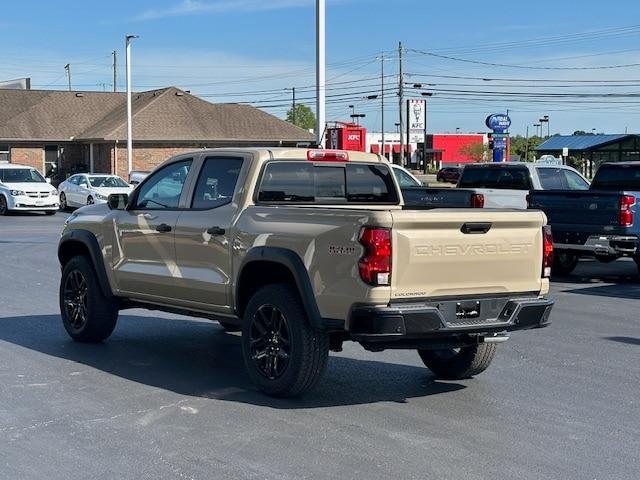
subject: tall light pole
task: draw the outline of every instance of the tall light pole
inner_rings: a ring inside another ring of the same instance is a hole
[[[380,55],[381,65],[381,152],[384,157],[385,141],[385,131],[384,108],[384,55]]]
[[[132,135],[132,103],[131,80],[131,40],[140,37],[136,35],[126,35],[125,39],[126,53],[126,79],[127,101],[127,146],[128,168],[129,175],[133,169],[133,158]]]
[[[532,125],[535,127],[536,127],[536,136],[542,136],[542,125],[539,123],[535,124]],[[540,134],[538,134],[538,127],[540,127]]]
[[[318,145],[322,145],[326,120],[325,117],[325,84],[326,80],[325,73],[326,64],[325,49],[325,0],[316,0],[316,98],[317,102],[316,107],[317,118],[316,129],[316,140]]]

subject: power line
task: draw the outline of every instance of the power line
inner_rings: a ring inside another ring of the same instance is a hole
[[[539,67],[528,65],[502,64],[498,63],[475,60],[464,59],[420,50],[412,49],[407,50],[423,55],[460,62],[496,67],[515,68],[521,69],[544,70],[593,70],[612,69],[634,67],[640,66],[640,63],[636,63],[615,65],[585,67]]]

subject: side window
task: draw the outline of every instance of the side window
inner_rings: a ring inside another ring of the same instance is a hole
[[[88,187],[89,185],[87,178],[83,176],[79,176],[77,181],[78,183],[78,185]]]
[[[139,192],[134,209],[169,209],[178,208],[180,197],[193,159],[188,159],[171,164],[154,173],[144,184],[139,187]]]
[[[537,170],[541,185],[544,190],[562,190],[567,189],[564,181],[564,177],[560,169],[554,168],[537,168]]]
[[[77,185],[78,179],[80,177],[76,176],[73,176],[68,179],[68,182],[74,185]]]
[[[563,169],[564,176],[569,190],[589,190],[589,184],[579,175],[572,171]]]
[[[243,162],[243,160],[239,158],[206,157],[198,179],[191,207],[197,209],[212,209],[230,203],[232,199]]]

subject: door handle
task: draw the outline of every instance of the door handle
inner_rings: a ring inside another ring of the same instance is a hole
[[[465,234],[483,234],[487,233],[490,229],[492,225],[491,223],[464,223],[461,228],[461,232]]]
[[[164,223],[157,225],[155,229],[157,232],[164,233],[171,232],[172,228],[172,227]]]
[[[217,226],[215,226],[210,228],[205,232],[211,235],[224,235],[225,233],[225,229]]]

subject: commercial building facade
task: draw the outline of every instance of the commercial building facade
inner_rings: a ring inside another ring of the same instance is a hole
[[[64,178],[77,171],[116,173],[126,178],[129,170],[126,143],[126,97],[124,93],[20,90],[0,90],[0,161],[32,166],[45,174],[58,173],[58,177]],[[212,104],[174,87],[137,93],[133,97],[133,170],[150,170],[173,155],[200,148],[234,146],[294,146],[299,143],[313,141],[313,136],[308,132],[251,106],[235,104]]]
[[[461,165],[488,159],[485,152],[488,142],[488,135],[480,133],[476,134],[459,133],[453,134],[441,133],[439,134],[427,134],[425,143],[409,143],[404,145],[409,167],[417,170],[424,168],[424,159],[426,163],[434,168],[450,165]],[[384,152],[386,157],[398,163],[400,156],[400,133],[385,133],[385,141]],[[367,151],[380,154],[382,136],[380,132],[369,132],[367,136]]]
[[[640,135],[634,134],[613,134],[609,135],[576,135],[566,136],[558,135],[551,137],[536,148],[537,155],[552,155],[560,158],[566,152],[570,163],[581,168],[585,174],[592,176],[601,164],[607,162],[630,161],[640,161]]]

